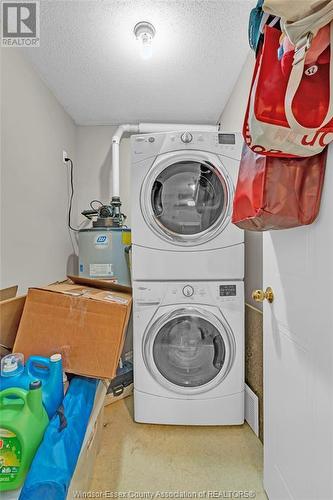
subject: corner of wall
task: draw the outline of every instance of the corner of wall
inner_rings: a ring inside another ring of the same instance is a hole
[[[220,115],[219,120],[223,130],[239,132],[242,130],[243,122],[252,76],[254,64],[254,54],[250,49],[248,54],[240,72],[239,76],[226,104]]]
[[[7,48],[2,51],[1,93],[2,109],[2,125],[1,136],[2,148],[1,197],[2,209],[1,232],[1,287],[19,284],[20,294],[31,286],[40,285],[65,278],[69,265],[71,270],[73,251],[67,227],[68,195],[68,175],[62,162],[62,149],[75,159],[76,151],[76,127],[72,118],[68,115],[26,57],[22,48]],[[20,224],[19,232],[13,221],[21,220],[24,213],[24,224]]]

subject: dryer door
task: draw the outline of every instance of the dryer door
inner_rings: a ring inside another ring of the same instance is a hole
[[[235,349],[233,335],[227,323],[213,314],[198,308],[188,307],[167,314],[161,317],[147,330],[144,342],[144,355],[146,364],[155,379],[168,388],[176,392],[191,394],[209,390],[222,381],[229,372],[233,362]]]
[[[141,193],[141,208],[146,222],[161,238],[178,245],[198,245],[211,239],[221,232],[230,220],[233,191],[233,184],[220,159],[215,155],[198,151],[188,151],[181,153],[165,154],[158,158],[145,179]]]

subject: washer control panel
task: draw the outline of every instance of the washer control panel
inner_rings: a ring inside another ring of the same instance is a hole
[[[235,303],[236,308],[243,297],[243,282],[237,282],[226,281],[218,282],[211,282],[192,281],[188,282],[136,282],[133,286],[134,305],[138,306],[151,307],[155,308],[159,306],[174,304],[194,304],[219,305],[222,303]]]

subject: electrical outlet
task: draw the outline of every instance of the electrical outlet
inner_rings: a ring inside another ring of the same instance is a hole
[[[62,161],[65,165],[66,163],[67,165],[66,158],[68,158],[68,155],[66,151],[64,149],[62,152]]]

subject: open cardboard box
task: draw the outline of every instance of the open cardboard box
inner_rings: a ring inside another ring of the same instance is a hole
[[[8,354],[12,350],[15,340],[18,328],[26,299],[26,295],[16,297],[18,286],[14,286],[0,290],[0,352],[1,356]]]
[[[55,353],[62,353],[64,371],[86,376],[109,379],[115,376],[130,315],[132,302],[131,288],[102,280],[95,280],[73,276],[69,276],[71,282],[58,283],[44,287],[29,289],[13,350],[15,352],[22,352],[26,358],[36,354],[48,357]]]

